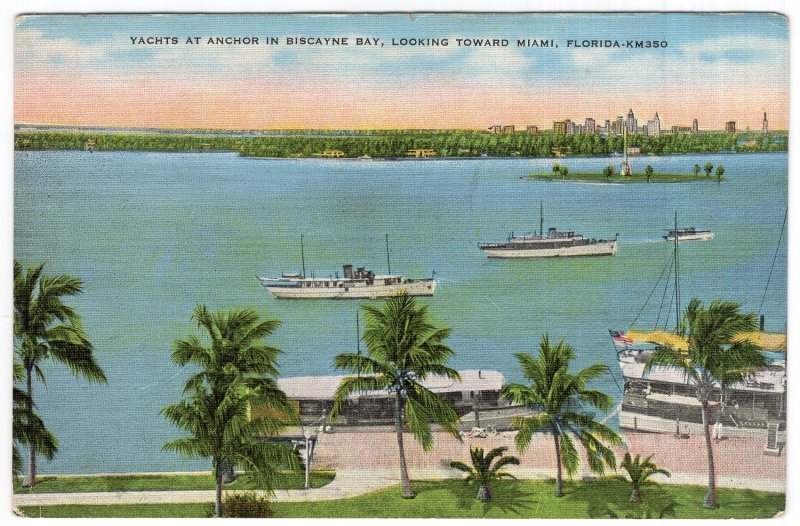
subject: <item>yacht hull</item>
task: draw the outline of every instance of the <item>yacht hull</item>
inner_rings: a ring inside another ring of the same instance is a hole
[[[335,287],[314,287],[264,286],[268,291],[278,298],[285,299],[372,299],[395,296],[403,294],[411,296],[433,296],[437,285],[436,281],[428,279],[411,281],[403,283],[386,285],[369,285],[355,284],[351,286]]]
[[[617,250],[617,241],[610,242],[600,242],[584,245],[554,248],[524,249],[502,248],[484,248],[485,255],[490,258],[533,258],[566,257],[601,256],[613,256]]]

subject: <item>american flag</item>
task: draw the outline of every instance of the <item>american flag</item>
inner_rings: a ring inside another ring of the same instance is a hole
[[[634,343],[634,341],[632,338],[625,336],[624,332],[609,330],[610,335],[614,343],[617,344],[628,346]]]

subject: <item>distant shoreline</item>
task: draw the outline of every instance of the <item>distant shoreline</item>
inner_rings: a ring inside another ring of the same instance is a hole
[[[557,134],[552,132],[496,134],[484,131],[462,131],[446,130],[430,131],[376,132],[352,135],[322,135],[318,134],[296,135],[210,135],[44,131],[17,131],[14,135],[14,150],[19,151],[59,150],[122,151],[225,152],[233,152],[245,157],[259,158],[349,160],[421,160],[428,161],[444,159],[562,159],[612,157],[618,156],[626,148],[622,137],[579,134]],[[668,133],[659,137],[636,135],[628,137],[627,147],[640,149],[638,157],[664,156],[678,154],[720,154],[788,151],[788,135],[780,133],[759,134],[746,132],[735,134],[714,133],[673,135]]]

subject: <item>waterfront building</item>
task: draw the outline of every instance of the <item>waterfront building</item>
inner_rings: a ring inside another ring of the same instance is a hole
[[[539,130],[538,131],[538,126],[534,125],[528,125],[526,128],[527,133],[532,134],[537,134]]]
[[[514,133],[515,131],[515,126],[513,125],[504,125],[502,130],[504,134],[505,133]]]
[[[557,134],[565,134],[566,132],[566,122],[564,121],[554,121],[553,124],[553,132]]]
[[[632,132],[634,133],[638,132],[638,122],[636,118],[632,109],[630,109],[627,115],[626,124],[626,128],[628,132]]]
[[[692,126],[678,126],[672,125],[671,130],[673,134],[682,133],[692,133],[694,130]]]
[[[501,372],[489,370],[460,370],[458,381],[436,375],[428,375],[421,383],[438,397],[449,403],[460,417],[459,428],[469,431],[472,427],[489,426],[497,430],[511,429],[511,418],[518,416],[527,416],[531,411],[523,406],[516,406],[499,396],[505,381]],[[302,423],[307,426],[314,426],[326,422],[334,403],[335,393],[345,376],[322,376],[288,377],[277,379],[278,386],[285,394],[298,413]],[[391,392],[385,390],[359,391],[348,396],[334,425],[341,429],[350,426],[385,426],[394,424],[394,398]],[[251,411],[256,414],[270,410],[255,403]]]
[[[736,122],[734,121],[727,121],[725,125],[725,132],[728,133],[735,133],[736,131]]]
[[[565,128],[565,133],[568,134],[575,134],[576,132],[575,127],[575,123],[569,119],[564,120]]]
[[[647,122],[646,131],[647,135],[655,137],[659,137],[661,130],[661,125],[660,118],[656,112],[654,119]]]
[[[611,121],[608,119],[606,119],[604,124],[605,132],[607,133],[611,131]]]
[[[764,112],[762,124],[762,132],[766,134],[767,132],[768,134],[768,123],[767,116],[766,112]]]
[[[594,119],[588,116],[585,120],[585,132],[591,134],[597,133],[596,132],[596,123]]]
[[[502,125],[496,124],[491,126],[487,128],[494,133],[497,134],[498,134],[502,132]]]
[[[691,129],[692,133],[698,133],[699,131],[699,126],[698,119],[694,118],[693,121]]]
[[[424,158],[428,158],[435,157],[437,154],[436,150],[432,149],[411,149],[407,151],[407,157]]]
[[[94,138],[90,138],[86,140],[84,148],[87,151],[95,151],[97,147],[97,139]]]

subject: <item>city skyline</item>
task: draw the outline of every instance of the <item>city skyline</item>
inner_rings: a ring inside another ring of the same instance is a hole
[[[187,15],[109,17],[100,15],[84,17],[54,15],[21,17],[17,21],[15,60],[15,123],[95,126],[240,129],[374,129],[451,128],[483,129],[495,123],[536,124],[542,131],[567,114],[593,116],[599,125],[631,107],[649,119],[658,111],[665,131],[672,125],[689,126],[696,117],[705,129],[724,129],[726,121],[737,121],[737,129],[761,130],[763,111],[770,115],[770,129],[788,128],[788,47],[786,18],[772,14],[668,14],[498,15],[480,18],[468,15],[359,15],[341,16],[281,15],[208,17]],[[668,42],[668,48],[627,50],[565,46],[568,40],[586,37],[606,39],[630,37]],[[281,45],[186,45],[183,39],[191,35],[276,37]],[[286,37],[382,38],[387,47],[285,45]],[[509,47],[467,47],[454,44],[457,37],[480,37],[509,39]],[[392,36],[449,39],[449,46],[392,46]],[[515,48],[515,39],[536,37],[560,43],[560,48]],[[137,45],[135,36],[174,35],[180,44]],[[665,118],[664,105],[678,93],[682,104],[670,106]]]

